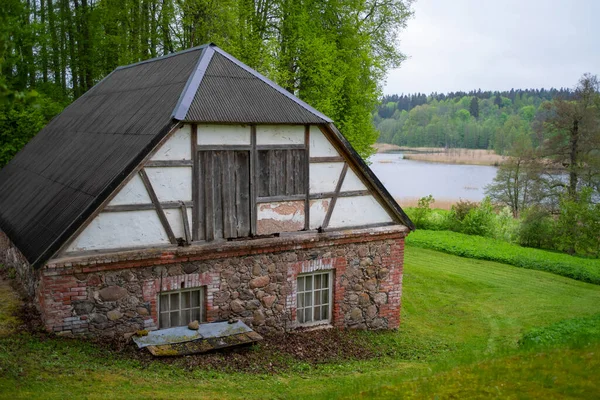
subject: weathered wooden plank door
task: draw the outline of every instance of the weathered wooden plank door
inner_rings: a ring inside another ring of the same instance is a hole
[[[250,220],[250,151],[222,150],[216,151],[199,151],[198,156],[199,173],[197,218],[199,222],[198,239],[210,241],[217,239],[223,239],[245,237],[249,236],[251,227]]]

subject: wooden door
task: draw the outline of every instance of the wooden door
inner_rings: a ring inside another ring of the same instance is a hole
[[[251,228],[250,219],[251,211],[250,192],[250,152],[235,150],[218,150],[216,151],[202,151],[198,153],[199,176],[197,217],[199,222],[198,227],[198,239],[210,241],[217,239],[224,239],[246,237],[250,235]]]

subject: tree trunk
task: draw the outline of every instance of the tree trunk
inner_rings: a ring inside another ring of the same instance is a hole
[[[569,185],[568,192],[569,196],[572,200],[576,200],[577,187],[578,181],[577,164],[578,166],[578,151],[579,129],[579,123],[578,119],[575,119],[570,133],[570,142],[569,163],[570,161],[569,170]]]
[[[56,85],[61,86],[61,67],[59,61],[59,50],[57,34],[55,26],[55,17],[54,8],[52,0],[47,0],[48,9],[48,13],[49,27],[51,36],[52,56],[52,66],[54,74],[54,80]]]
[[[39,35],[40,37],[40,52],[42,72],[42,82],[47,84],[48,80],[48,57],[47,53],[46,32],[46,15],[45,2],[44,0],[40,0],[40,17],[41,23]]]

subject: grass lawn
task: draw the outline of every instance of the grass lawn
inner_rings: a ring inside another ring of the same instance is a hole
[[[285,371],[275,374],[225,373],[202,369],[190,370],[160,361],[144,362],[127,358],[120,353],[82,341],[56,338],[41,338],[25,333],[11,333],[7,328],[0,336],[0,397],[5,398],[243,398],[425,398],[504,397],[527,398],[600,398],[600,340],[595,329],[586,325],[593,334],[582,341],[573,342],[566,336],[550,345],[520,347],[518,343],[525,333],[549,327],[547,332],[567,332],[556,328],[563,320],[576,318],[599,322],[600,287],[549,273],[514,267],[493,262],[463,258],[407,245],[401,329],[396,332],[363,332],[367,342],[387,354],[377,359],[314,365],[293,360]],[[4,317],[8,302],[0,302],[0,325],[10,319]],[[0,287],[0,300],[6,297],[6,288]]]

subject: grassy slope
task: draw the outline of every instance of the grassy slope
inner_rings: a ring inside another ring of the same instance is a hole
[[[357,392],[366,397],[396,397],[403,395],[430,397],[436,393],[446,396],[482,395],[518,395],[522,389],[525,395],[553,397],[567,393],[581,398],[600,391],[596,377],[600,374],[599,359],[588,354],[600,352],[600,345],[592,343],[581,348],[557,347],[533,351],[517,349],[517,341],[528,329],[550,325],[564,319],[597,313],[600,302],[600,287],[543,272],[521,269],[491,262],[467,259],[409,246],[406,253],[403,301],[402,326],[398,332],[365,333],[373,342],[389,350],[390,356],[385,359],[312,367],[298,363],[292,371],[277,375],[226,374],[203,371],[189,371],[159,362],[143,365],[102,348],[82,342],[57,339],[41,341],[26,334],[11,335],[0,339],[0,397],[11,398],[48,397],[119,397],[270,398],[355,397]]]
[[[408,236],[407,243],[414,246],[442,251],[447,253],[471,258],[501,262],[519,267],[549,272],[586,282],[600,284],[600,259],[590,259],[570,256],[566,254],[543,250],[523,247],[502,241],[478,236],[474,236],[448,231],[417,230]]]

